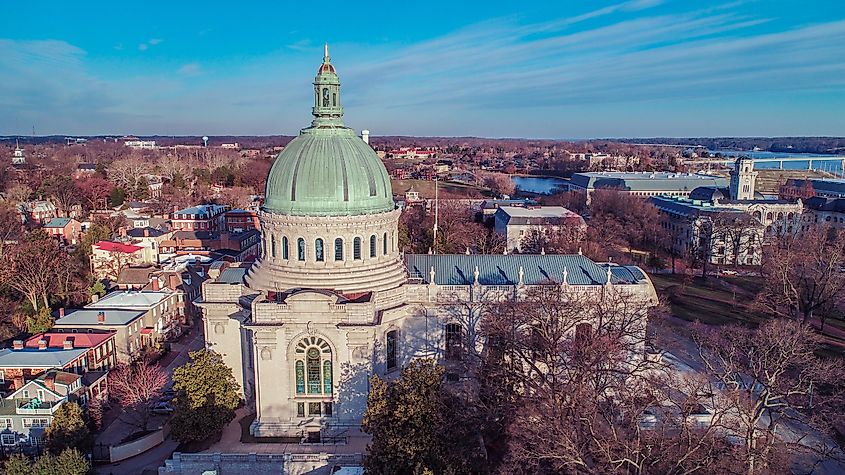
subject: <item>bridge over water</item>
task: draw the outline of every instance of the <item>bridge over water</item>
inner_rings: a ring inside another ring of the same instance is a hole
[[[839,155],[836,156],[820,156],[808,157],[804,156],[786,157],[750,158],[755,163],[777,163],[779,169],[784,169],[784,164],[798,162],[807,164],[806,169],[813,170],[813,163],[838,163],[838,171],[845,173],[845,156]],[[701,158],[699,159],[685,159],[681,162],[688,165],[732,165],[736,160],[736,158]]]

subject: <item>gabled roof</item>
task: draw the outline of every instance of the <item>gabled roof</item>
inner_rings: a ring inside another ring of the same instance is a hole
[[[477,266],[479,273],[479,284],[484,285],[516,285],[519,281],[519,268],[523,268],[523,283],[527,285],[539,285],[551,283],[561,283],[564,269],[567,271],[567,283],[573,285],[599,285],[607,283],[607,270],[583,255],[534,254],[489,255],[441,254],[437,255],[423,254],[414,255],[410,254],[405,256],[405,262],[411,278],[421,279],[423,283],[430,284],[430,270],[434,266],[436,285],[472,285],[475,279],[474,274]],[[613,271],[618,266],[612,266],[611,283],[627,283],[637,277],[633,271]],[[640,277],[645,275],[636,267]]]
[[[150,282],[150,278],[153,273],[157,272],[157,268],[153,266],[146,266],[144,267],[128,267],[121,270],[117,280],[118,284],[141,284],[145,285]]]
[[[87,352],[86,348],[77,348],[69,350],[50,348],[43,350],[28,348],[17,350],[6,348],[0,350],[0,368],[4,367],[31,368],[62,368],[69,363]]]
[[[38,376],[34,381],[46,381],[52,379],[57,384],[68,386],[81,378],[81,376],[77,374],[69,372],[54,369],[45,372]]]
[[[21,386],[21,387],[4,399],[22,399],[23,397],[22,392],[25,390],[32,392],[39,389],[52,393],[58,400],[64,397],[63,395],[51,389],[45,385],[42,378],[36,378],[36,379],[28,381]]]
[[[130,237],[136,238],[153,237],[160,237],[168,232],[157,228],[151,227],[143,227],[141,228],[134,228],[127,230],[126,234]]]

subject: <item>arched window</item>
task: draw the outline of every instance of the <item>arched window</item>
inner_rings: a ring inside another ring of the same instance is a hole
[[[282,256],[285,260],[289,259],[288,240],[287,236],[283,236],[282,239]]]
[[[397,339],[398,333],[395,329],[386,333],[386,365],[388,371],[395,369],[397,365]]]
[[[755,211],[753,214],[754,217],[759,220],[762,220],[762,213],[759,211]]]
[[[353,259],[356,260],[360,260],[361,258],[361,238],[359,237],[355,237],[353,241]]]
[[[387,255],[388,251],[388,236],[386,232],[383,235],[383,255]]]
[[[275,235],[271,235],[271,255],[274,259],[276,256],[276,244]]]
[[[332,105],[333,107],[337,107],[337,95],[336,93],[332,93]]]
[[[458,360],[461,358],[462,350],[462,330],[460,324],[454,323],[450,323],[445,326],[445,356],[447,360]]]
[[[330,345],[323,339],[312,335],[300,341],[295,349],[296,394],[332,395],[333,391],[332,353]]]
[[[335,261],[342,261],[343,259],[343,241],[340,237],[335,239],[334,247],[334,251],[335,255],[334,257]]]
[[[298,238],[297,244],[297,248],[298,260],[301,261],[305,261],[305,243],[303,238]]]
[[[305,369],[303,361],[300,360],[295,362],[296,382],[296,394],[305,394]]]
[[[377,236],[373,235],[370,238],[370,258],[374,258],[377,257],[377,246],[376,237]]]
[[[333,385],[332,384],[332,364],[331,360],[323,360],[323,394],[331,394]]]
[[[306,356],[307,390],[309,394],[320,394],[322,391],[321,387],[322,383],[321,378],[321,372],[320,353],[318,349],[314,347],[308,349]]]
[[[777,219],[780,220],[784,219],[783,218],[783,213],[781,212],[780,211],[777,215]]]
[[[323,107],[329,107],[329,89],[327,88],[323,88],[322,91],[322,95],[323,99],[322,104]]]
[[[315,257],[316,261],[321,262],[325,260],[324,251],[324,243],[321,238],[317,238],[315,242]]]
[[[773,215],[772,212],[768,212],[766,215],[766,219],[769,221],[771,221],[773,219]]]

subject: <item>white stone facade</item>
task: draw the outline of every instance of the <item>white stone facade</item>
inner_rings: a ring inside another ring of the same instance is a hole
[[[308,217],[280,215],[263,211],[259,213],[262,236],[262,256],[248,274],[247,281],[252,288],[281,291],[293,288],[328,288],[347,293],[387,290],[398,287],[406,280],[398,247],[398,223],[401,211],[397,209],[386,213],[344,217]],[[340,254],[336,253],[338,240],[340,244]],[[322,255],[318,249],[321,245]]]

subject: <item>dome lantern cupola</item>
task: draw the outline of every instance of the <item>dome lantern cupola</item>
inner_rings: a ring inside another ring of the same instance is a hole
[[[343,126],[342,121],[343,109],[341,104],[340,89],[340,81],[334,67],[331,63],[327,43],[324,46],[324,55],[323,62],[320,66],[314,81],[314,94],[315,100],[312,112],[315,118],[311,125],[317,127],[323,125],[328,125]]]
[[[312,110],[314,118],[310,127],[301,130],[300,135],[292,140],[277,157],[267,179],[265,194],[264,210],[272,213],[301,216],[354,216],[389,212],[395,209],[389,176],[381,160],[371,147],[342,122],[343,110],[340,97],[340,81],[328,54],[328,48],[326,44],[323,59],[314,81],[314,104]]]

